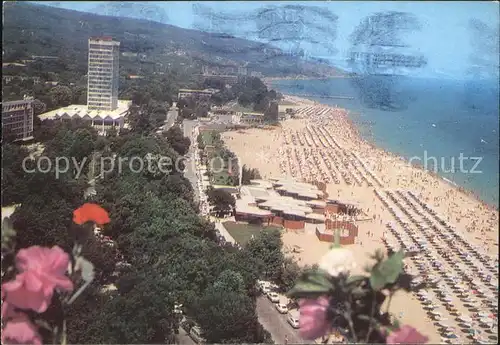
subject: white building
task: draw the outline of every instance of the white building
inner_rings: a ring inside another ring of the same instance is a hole
[[[208,89],[203,90],[183,89],[179,89],[178,96],[179,100],[183,98],[192,97],[196,99],[202,99],[207,100],[218,90]]]
[[[100,135],[106,135],[106,133],[109,129],[114,128],[119,132],[121,128],[125,128],[125,117],[128,113],[129,108],[132,102],[128,100],[119,100],[116,108],[112,110],[94,110],[90,109],[85,105],[71,105],[39,115],[40,120],[51,120],[60,119],[61,121],[66,120],[70,120],[75,118],[79,118],[86,121],[90,121],[92,126],[97,129]]]
[[[242,112],[240,118],[240,123],[250,124],[254,125],[255,124],[262,124],[264,121],[264,115],[263,113],[249,112]]]
[[[89,110],[100,110],[111,111],[117,108],[118,104],[119,61],[119,50],[120,42],[113,41],[111,37],[103,36],[105,37],[91,37],[88,42],[89,46],[88,73],[88,88],[87,105]]]

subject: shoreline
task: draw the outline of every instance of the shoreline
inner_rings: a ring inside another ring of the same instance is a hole
[[[482,199],[479,194],[475,191],[459,184],[452,180],[431,171],[425,169],[421,166],[417,164],[411,164],[412,167],[427,173],[435,178],[440,179],[466,196],[473,199],[475,201],[480,203],[485,207],[493,211],[500,211],[500,205]],[[354,120],[348,115],[353,113],[350,109],[342,108],[347,114],[346,120],[350,126],[350,128],[361,140],[374,149],[382,150],[386,154],[404,161],[407,163],[409,162],[403,157],[394,152],[385,149],[376,145],[374,141],[362,135],[360,130]],[[307,105],[311,104],[320,105],[327,107],[335,108],[334,106],[309,99],[289,94],[282,93],[285,98],[294,99],[298,102],[302,102]],[[269,89],[274,86],[270,83],[266,83]],[[284,78],[274,80],[289,80]],[[317,80],[309,78],[304,80]],[[277,92],[281,92],[279,90],[275,89]],[[324,79],[330,79],[329,77]]]
[[[435,238],[439,241],[435,244],[432,237],[446,227],[446,232],[458,234],[488,261],[498,256],[498,211],[455,186],[438,175],[432,174],[413,164],[409,164],[404,158],[383,149],[370,142],[360,135],[357,123],[350,118],[348,110],[297,96],[284,94],[284,100],[295,104],[298,118],[284,120],[271,131],[258,128],[225,131],[221,135],[226,145],[248,168],[257,169],[265,180],[272,178],[290,178],[300,181],[324,183],[327,197],[355,203],[366,217],[355,224],[359,229],[355,243],[347,246],[353,253],[360,268],[371,262],[371,254],[377,250],[386,250],[387,242],[397,246],[404,239],[405,243],[417,243],[416,237],[429,241],[425,247],[433,257],[423,262],[443,264],[443,271],[427,266],[423,268],[408,260],[409,271],[425,279],[428,271],[436,276],[442,272],[453,275],[460,271],[442,258],[451,249],[464,250],[460,242],[441,239],[442,235]],[[282,235],[285,255],[291,256],[302,267],[314,265],[329,250],[331,243],[319,241],[315,231],[315,224],[307,224],[302,232],[284,228]],[[391,301],[390,313],[403,322],[423,330],[433,344],[442,341],[438,329],[415,294],[402,292]],[[419,228],[426,214],[431,214],[431,211],[414,212],[410,202],[402,198],[411,192],[416,203],[426,206],[437,216],[427,223],[429,227]],[[396,224],[400,237],[388,230],[390,224],[394,224],[401,217],[407,220],[406,227],[400,223]],[[457,299],[457,309],[460,314],[468,313],[467,308]],[[388,204],[382,202],[381,194],[395,196]],[[461,270],[469,271],[466,261],[456,259],[462,263]],[[403,235],[407,230],[416,235],[407,238]],[[299,247],[301,251],[295,252],[291,249]],[[443,219],[444,223],[438,223],[436,219]],[[457,276],[458,282],[462,276],[460,272]]]
[[[268,83],[284,80],[318,80],[339,79],[346,79],[353,78],[353,76],[349,75],[334,75],[336,76],[320,77],[310,77],[306,76],[284,77],[267,77],[261,78],[261,79],[265,85],[269,87]]]

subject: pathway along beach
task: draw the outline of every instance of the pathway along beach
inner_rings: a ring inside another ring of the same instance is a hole
[[[498,223],[498,210],[494,209],[441,178],[410,165],[399,157],[376,147],[362,139],[348,117],[345,109],[322,105],[316,102],[285,94],[285,100],[301,106],[297,112],[301,118],[282,121],[281,126],[273,129],[252,129],[224,132],[222,137],[228,148],[237,154],[243,164],[259,170],[263,178],[278,177],[291,177],[299,180],[327,182],[327,193],[332,198],[357,202],[370,220],[359,222],[359,237],[357,243],[351,246],[360,267],[370,260],[367,255],[392,243],[397,243],[399,234],[403,231],[410,231],[423,239],[428,238],[429,249],[426,257],[407,262],[413,273],[428,272],[427,278],[447,279],[470,294],[484,286],[475,287],[464,281],[460,268],[448,265],[446,260],[463,260],[464,269],[470,266],[476,274],[484,272],[485,279],[489,279],[482,299],[473,300],[473,307],[477,305],[479,311],[490,309],[486,307],[490,300],[496,305],[498,297]],[[478,315],[473,314],[464,299],[454,296],[455,287],[448,287],[442,283],[444,293],[450,295],[451,302],[441,302],[442,296],[426,297],[423,301],[432,300],[439,316],[431,318],[419,296],[401,294],[392,299],[390,310],[404,323],[408,323],[427,333],[431,343],[443,343],[439,332],[449,326],[461,341],[469,342],[456,317],[473,317],[471,328],[480,328]],[[283,239],[286,249],[298,244],[304,252],[292,254],[302,266],[316,263],[329,247],[328,243],[320,242],[313,233],[284,232]],[[478,256],[484,257],[492,266],[493,273],[481,263],[469,261],[467,243],[478,249]],[[449,253],[456,253],[457,258],[445,259],[440,256],[444,249],[449,249]],[[446,225],[436,223],[434,212]],[[494,286],[492,295],[488,283]],[[419,241],[407,237],[405,241]],[[439,267],[432,266],[437,260]],[[439,327],[438,322],[447,324]],[[452,234],[460,234],[456,239]]]

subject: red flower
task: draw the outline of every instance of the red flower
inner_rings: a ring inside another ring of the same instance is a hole
[[[86,203],[79,208],[73,211],[73,221],[77,224],[82,225],[87,222],[91,221],[99,225],[110,223],[110,219],[107,211],[100,206],[96,204],[92,203]]]

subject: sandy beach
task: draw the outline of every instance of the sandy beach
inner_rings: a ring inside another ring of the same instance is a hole
[[[410,165],[399,157],[376,147],[362,139],[348,117],[345,109],[322,105],[316,102],[292,96],[285,96],[285,101],[299,104],[298,118],[283,121],[279,127],[272,130],[254,129],[225,132],[222,137],[229,149],[236,153],[243,164],[259,170],[263,178],[278,177],[290,177],[308,182],[319,181],[327,183],[327,192],[331,198],[358,203],[367,220],[358,222],[360,233],[357,243],[351,246],[360,267],[366,263],[368,253],[373,253],[376,248],[384,248],[383,237],[389,241],[397,241],[386,225],[396,221],[395,216],[374,192],[410,191],[450,225],[453,232],[459,233],[470,244],[480,247],[483,254],[498,258],[498,211],[442,179]],[[423,331],[430,337],[430,342],[442,343],[435,320],[431,320],[415,295],[406,296],[402,294],[393,299],[390,309],[404,323],[409,323]],[[328,243],[321,243],[314,234],[288,232],[282,237],[286,248],[298,244],[304,252],[293,254],[302,266],[316,263],[329,247]],[[401,212],[413,205],[403,200],[395,199],[394,207],[401,207]],[[461,301],[457,301],[456,305],[460,315],[470,313]],[[454,316],[445,313],[444,319],[452,318],[449,323],[455,326]],[[418,214],[410,214],[412,219],[420,219]],[[415,220],[415,230],[418,234],[418,225]],[[456,243],[457,251],[461,248],[460,243]]]

